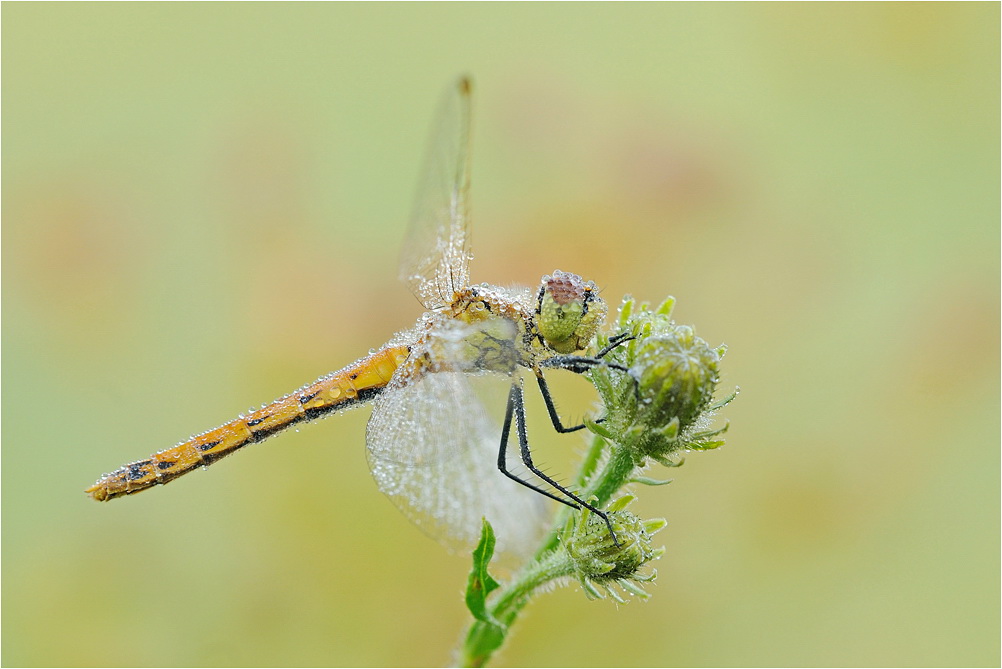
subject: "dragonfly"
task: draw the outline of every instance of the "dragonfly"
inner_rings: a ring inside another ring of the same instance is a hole
[[[293,426],[369,403],[374,405],[366,430],[367,460],[376,485],[424,532],[452,548],[469,547],[479,536],[483,517],[494,525],[500,551],[527,554],[544,523],[546,497],[577,509],[586,508],[604,520],[614,540],[616,536],[607,514],[535,466],[526,431],[523,378],[531,376],[537,384],[553,427],[560,433],[576,432],[586,426],[562,424],[543,372],[561,369],[580,374],[607,363],[603,356],[628,337],[613,336],[605,348],[589,356],[608,309],[595,284],[574,274],[557,270],[544,277],[536,290],[470,283],[470,220],[469,209],[471,98],[471,79],[462,76],[443,96],[424,161],[423,172],[399,266],[399,277],[427,310],[414,325],[368,355],[258,409],[101,477],[85,491],[95,500],[106,501],[162,485]],[[472,384],[480,376],[502,379],[510,383],[503,422],[498,430]],[[517,454],[508,445],[513,425],[518,445]]]

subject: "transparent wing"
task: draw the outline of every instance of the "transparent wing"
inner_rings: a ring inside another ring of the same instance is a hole
[[[427,147],[410,223],[400,260],[399,276],[427,309],[438,309],[450,304],[454,290],[469,286],[469,223],[468,196],[470,177],[470,115],[471,83],[467,77],[462,77],[446,91],[439,105],[434,128]]]
[[[545,528],[546,504],[543,497],[505,477],[496,469],[501,429],[490,420],[471,383],[468,374],[452,371],[427,372],[415,380],[390,385],[378,399],[367,427],[367,446],[370,469],[379,488],[425,533],[451,548],[458,550],[471,548],[479,537],[482,517],[488,518],[497,533],[499,552],[512,556],[527,556],[535,549]],[[509,461],[517,457],[518,446],[516,442],[509,449]],[[497,379],[506,389],[510,380],[503,376]]]

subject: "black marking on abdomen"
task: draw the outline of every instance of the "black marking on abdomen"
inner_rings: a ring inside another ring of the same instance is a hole
[[[370,401],[380,394],[384,389],[384,387],[371,387],[359,390],[356,401],[361,402]]]
[[[201,465],[203,466],[210,465],[220,458],[228,455],[233,452],[233,448],[228,451],[218,451],[214,453],[207,453],[201,457]]]
[[[318,395],[320,394],[319,391],[313,393],[299,397],[298,400],[302,405],[310,401]]]
[[[222,440],[215,440],[215,441],[204,443],[206,444],[201,444],[197,446],[197,449],[201,451],[206,451],[211,449],[219,445]]]
[[[139,480],[145,477],[148,473],[143,468],[151,464],[151,460],[145,460],[128,465],[125,477],[128,480],[132,481]]]
[[[244,443],[255,442],[259,442],[277,433],[282,431],[295,424],[306,420],[306,410],[304,413],[296,416],[287,422],[258,430],[252,430],[250,439]]]
[[[161,470],[168,469],[175,466],[178,463],[174,461],[157,461],[157,468]]]
[[[353,398],[319,407],[308,408],[304,411],[305,419],[310,420],[318,419],[336,411],[353,407],[371,400],[384,390],[384,386],[360,389]]]
[[[253,419],[245,422],[248,427],[253,427],[263,422],[266,418],[270,417],[270,414],[261,418]]]

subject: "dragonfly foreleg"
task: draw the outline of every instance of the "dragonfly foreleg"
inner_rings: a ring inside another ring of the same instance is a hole
[[[533,463],[526,433],[524,398],[520,380],[515,380],[512,385],[509,394],[499,451],[498,466],[500,471],[513,480],[540,493],[575,509],[585,508],[602,518],[607,526],[615,544],[619,543],[608,515],[561,485],[538,469]],[[522,461],[531,472],[571,500],[559,497],[535,485],[523,480],[507,470],[506,450],[511,423],[515,419]]]
[[[563,426],[557,411],[550,391],[541,371],[538,371],[536,376],[537,382],[553,427],[559,433],[568,433],[577,431],[587,427],[584,423],[571,427],[567,427]]]
[[[539,366],[541,367],[565,369],[577,374],[582,374],[596,367],[600,366],[620,371],[625,373],[629,373],[629,369],[623,365],[616,363],[611,363],[597,357],[590,357],[574,355],[556,355],[542,361]]]
[[[626,332],[622,332],[610,338],[607,345],[597,353],[595,357],[600,359],[604,357],[613,350],[622,344],[632,340],[636,339],[636,336],[631,336],[627,330]]]
[[[555,430],[560,433],[575,432],[587,426],[583,423],[572,427],[563,427],[547,384],[542,373],[542,367],[549,367],[568,370],[573,373],[582,374],[596,367],[600,366],[619,371],[628,375],[633,381],[635,391],[639,393],[638,382],[627,367],[616,363],[610,363],[603,360],[599,357],[606,354],[613,348],[633,337],[628,337],[626,332],[613,338],[614,342],[609,345],[595,357],[587,357],[571,355],[562,355],[551,357],[541,362],[539,368],[535,370],[538,385],[550,418]],[[599,418],[595,422],[599,423],[603,422],[605,418]]]

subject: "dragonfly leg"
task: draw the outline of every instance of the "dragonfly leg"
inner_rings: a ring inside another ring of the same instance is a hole
[[[610,338],[608,344],[596,354],[595,359],[602,361],[606,355],[619,346],[630,341],[637,339],[636,335],[630,335],[629,331],[624,331]],[[630,377],[633,382],[634,392],[638,400],[640,399],[639,384],[639,380],[631,373],[629,369],[621,365],[614,363],[603,363],[609,368],[624,372]]]
[[[601,366],[617,370],[626,373],[630,372],[628,368],[620,364],[607,362],[597,357],[590,357],[574,355],[558,355],[545,359],[540,363],[540,367],[565,369],[573,373],[580,374],[585,373],[595,367]]]
[[[568,433],[577,431],[586,427],[584,423],[571,427],[566,427],[562,424],[557,411],[550,391],[541,370],[536,375],[537,382],[553,427],[559,433]]]
[[[639,395],[639,386],[637,381],[626,366],[604,361],[600,358],[617,346],[634,337],[627,337],[628,333],[623,333],[612,338],[610,345],[606,347],[595,357],[588,357],[569,355],[560,355],[544,360],[535,371],[537,382],[551,421],[556,431],[560,433],[567,433],[577,431],[586,427],[584,423],[571,427],[565,427],[559,417],[550,391],[542,373],[542,367],[549,367],[567,370],[577,374],[582,374],[598,366],[614,369],[628,375],[633,381],[635,392]],[[599,418],[594,422],[599,423],[604,422],[605,418]]]
[[[512,384],[509,395],[499,454],[498,467],[508,477],[532,489],[575,509],[583,507],[602,518],[607,526],[615,544],[619,543],[608,515],[561,485],[538,469],[533,463],[526,433],[524,398],[520,381],[516,380]],[[552,494],[515,476],[506,470],[506,451],[511,422],[514,417],[516,424],[521,458],[526,467],[534,474],[575,503]]]
[[[503,423],[497,465],[500,472],[510,479],[543,495],[576,509],[580,508],[579,506],[559,497],[544,489],[519,477],[507,469],[507,447],[510,429],[516,407],[516,401],[522,407],[521,412],[523,421],[519,425],[524,426],[524,405],[521,401],[521,388],[516,381],[511,388],[508,399],[505,418]],[[520,435],[524,432],[524,427],[520,427],[519,431]]]
[[[634,336],[630,336],[629,332],[623,332],[611,337],[610,337],[608,345],[598,352],[595,357],[600,359],[616,348],[620,345],[637,338]]]

